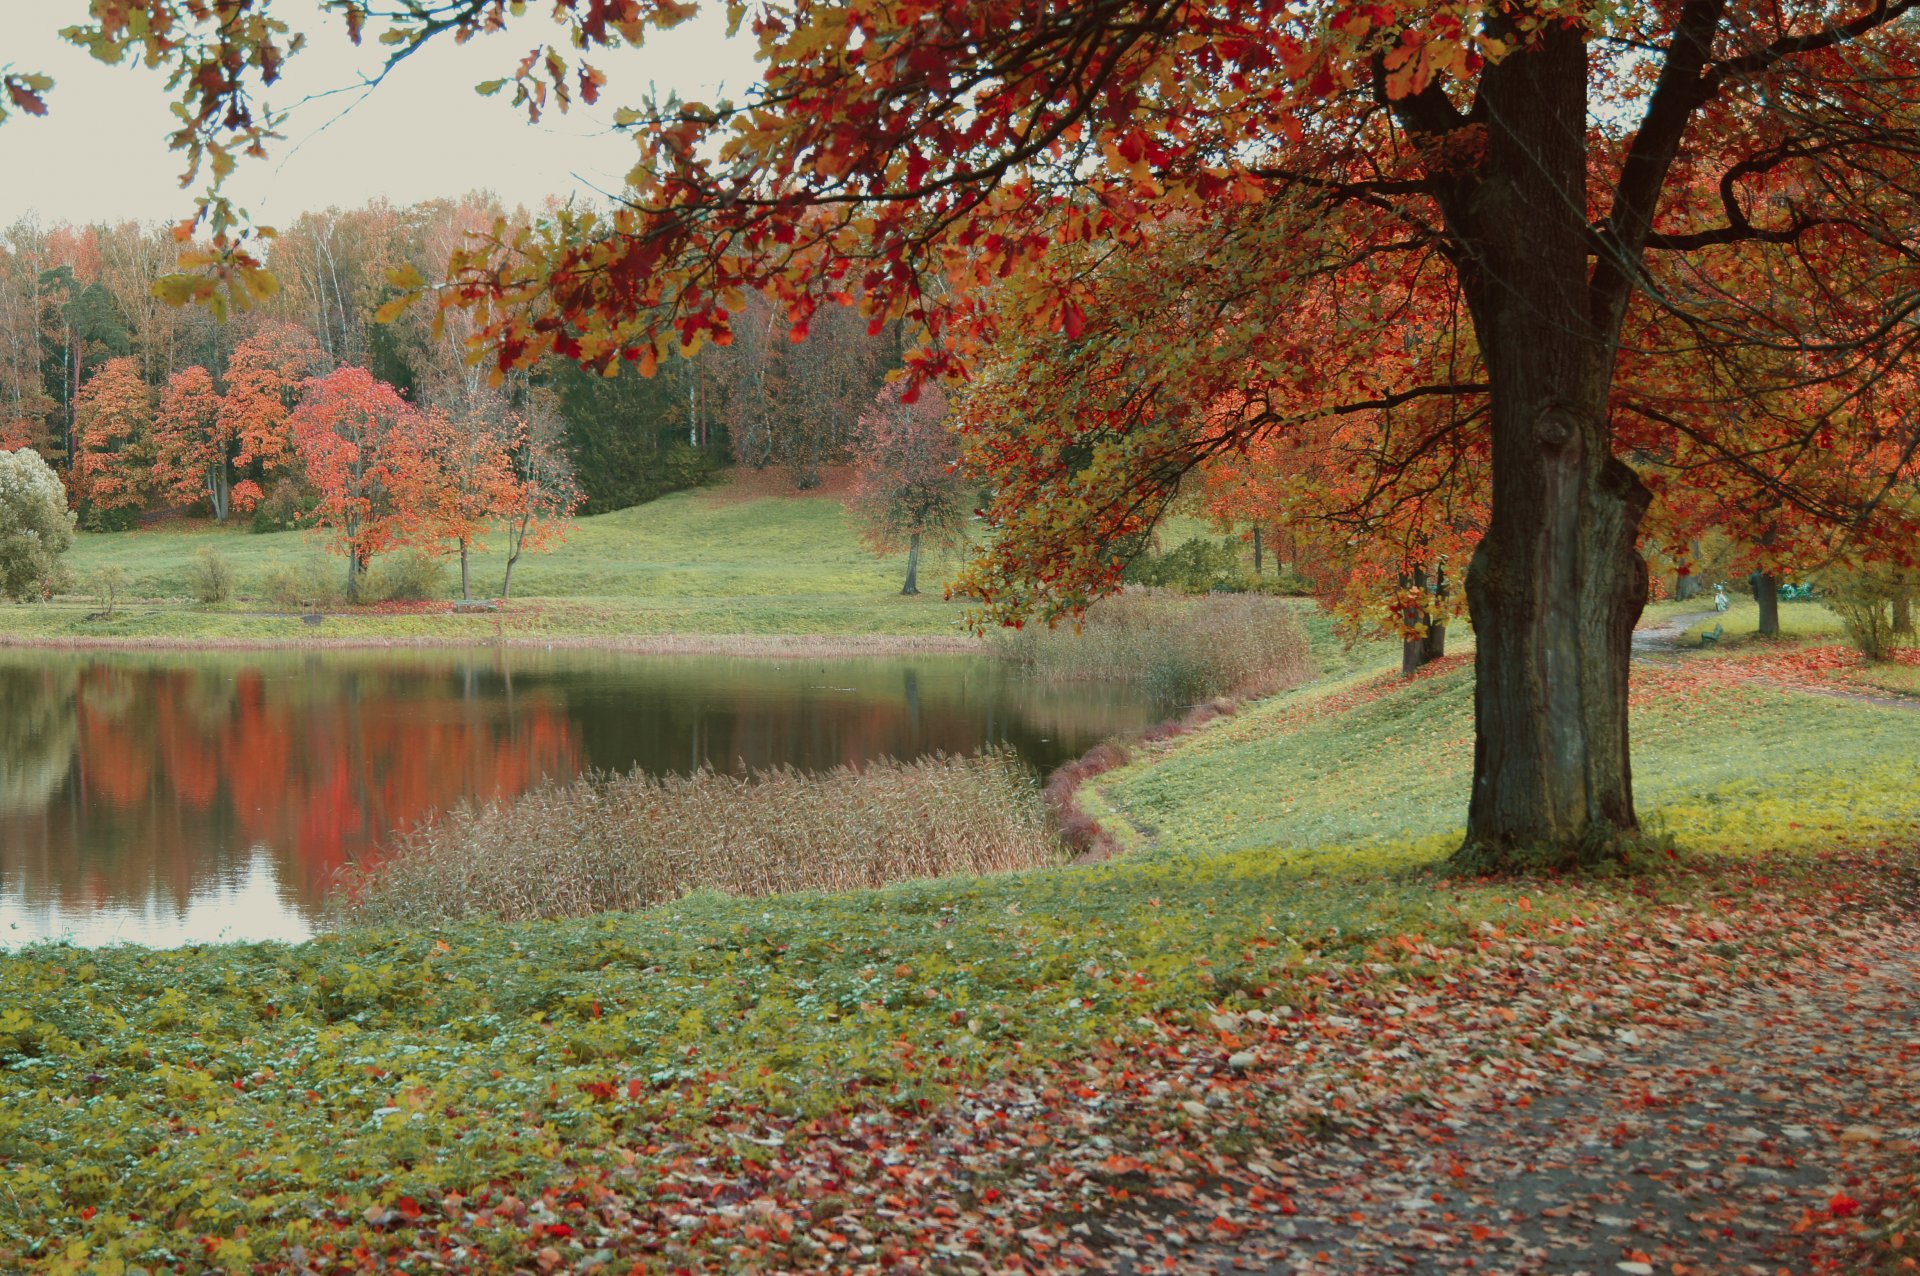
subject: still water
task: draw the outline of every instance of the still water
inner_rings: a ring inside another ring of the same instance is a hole
[[[1154,719],[1154,706],[1131,688],[1036,683],[987,658],[956,656],[844,661],[621,656],[607,653],[493,651],[482,653],[252,653],[217,657],[0,652],[0,949],[55,937],[90,946],[124,941],[163,946],[201,941],[305,938],[338,870],[429,815],[462,800],[514,795],[545,779],[638,766],[654,774],[788,764],[807,769],[1004,745],[1041,770]]]

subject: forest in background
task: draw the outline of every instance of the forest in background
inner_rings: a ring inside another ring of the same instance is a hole
[[[256,308],[219,323],[203,307],[176,307],[157,297],[154,285],[175,270],[182,248],[171,226],[158,223],[50,224],[29,216],[0,231],[0,448],[34,447],[63,476],[83,526],[102,531],[132,525],[145,512],[178,504],[157,491],[118,501],[87,488],[83,418],[90,384],[116,359],[123,379],[134,369],[146,402],[132,416],[158,412],[169,382],[190,368],[205,368],[215,394],[230,393],[235,354],[275,325],[294,325],[311,339],[315,376],[340,367],[362,367],[414,405],[456,398],[484,377],[465,364],[460,332],[434,337],[431,312],[414,307],[391,323],[375,322],[376,310],[397,295],[389,273],[407,268],[434,280],[464,236],[486,230],[507,211],[491,195],[478,194],[402,207],[382,202],[303,215],[280,229],[267,261],[281,288]],[[586,513],[604,513],[708,481],[726,463],[787,467],[797,488],[815,487],[827,469],[847,461],[857,442],[857,419],[901,356],[897,331],[868,336],[866,321],[841,307],[822,312],[807,342],[793,343],[773,307],[755,296],[730,345],[708,347],[698,358],[666,361],[657,377],[600,377],[552,359],[518,378],[514,395],[538,390],[554,405],[560,444],[579,478]],[[262,531],[290,526],[315,508],[314,491],[247,458],[233,480],[256,482],[260,495],[245,513]],[[93,445],[118,450],[152,445],[132,435]],[[188,502],[201,512],[220,513],[211,497]]]

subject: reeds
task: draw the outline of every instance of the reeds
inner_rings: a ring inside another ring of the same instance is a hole
[[[1079,632],[1064,624],[1051,630],[1036,626],[1000,637],[997,652],[1046,679],[1127,681],[1140,684],[1166,703],[1191,704],[1218,696],[1255,697],[1297,685],[1313,676],[1314,666],[1305,635],[1295,621],[1288,601],[1256,595],[1217,594],[1194,598],[1146,590],[1131,590],[1090,607]]]
[[[1032,777],[1010,756],[990,754],[968,758],[938,756],[911,763],[888,760],[811,775],[787,767],[744,777],[703,770],[691,776],[604,775],[541,787],[510,801],[461,807],[413,831],[345,884],[346,920],[356,924],[429,925],[482,916],[521,920],[639,909],[706,888],[744,897],[798,891],[872,888],[901,880],[1026,869],[1061,862],[1062,851]]]

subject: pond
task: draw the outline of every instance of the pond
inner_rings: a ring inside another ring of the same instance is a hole
[[[55,937],[86,945],[306,938],[339,869],[430,814],[463,800],[515,795],[547,778],[569,778],[588,770],[761,769],[786,763],[806,770],[1002,745],[1042,771],[1158,716],[1154,706],[1132,688],[1036,682],[986,657],[950,656],[849,660],[752,660],[510,650],[480,652],[278,652],[201,656],[0,652],[0,949]]]

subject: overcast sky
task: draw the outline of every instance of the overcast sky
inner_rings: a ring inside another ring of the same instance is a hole
[[[285,138],[266,161],[244,160],[228,184],[238,203],[264,223],[286,222],[306,210],[356,206],[381,195],[399,204],[486,188],[513,204],[536,205],[547,196],[617,189],[638,153],[630,141],[608,131],[614,106],[638,103],[650,83],[694,99],[713,100],[722,86],[737,100],[754,77],[750,39],[725,40],[722,5],[639,49],[590,59],[610,76],[599,106],[549,114],[532,127],[509,104],[510,90],[493,99],[475,96],[473,85],[509,74],[532,45],[561,34],[538,4],[508,31],[456,47],[446,38],[409,59],[376,90],[311,97],[358,83],[381,62],[371,34],[360,50],[348,43],[342,22],[318,19],[313,0],[276,0],[273,9],[312,37],[267,101],[291,109]],[[45,118],[13,114],[0,131],[0,225],[33,211],[47,221],[176,220],[192,212],[191,194],[177,185],[184,163],[164,142],[171,122],[161,75],[138,67],[107,67],[58,39],[57,29],[84,16],[81,0],[0,0],[6,46],[0,57],[17,69],[46,71],[57,79]]]

